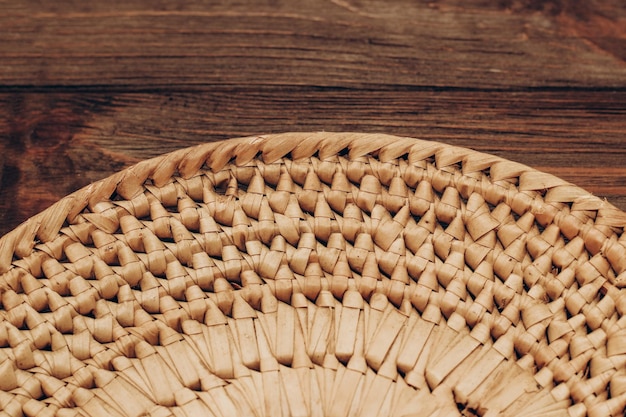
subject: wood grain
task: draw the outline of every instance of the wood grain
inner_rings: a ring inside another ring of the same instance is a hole
[[[380,132],[430,139],[491,153],[554,173],[626,209],[626,70],[626,5],[619,0],[594,0],[582,2],[522,0],[422,1],[353,0],[201,2],[126,0],[101,2],[0,0],[0,234],[4,233],[68,193],[143,159],[197,143],[237,136],[288,131],[357,131]]]
[[[7,230],[74,190],[140,160],[194,144],[231,137],[288,131],[356,131],[381,132],[439,141],[494,154],[550,172],[602,196],[621,207],[626,207],[626,168],[622,163],[626,158],[626,143],[623,139],[626,115],[626,92],[604,93],[577,91],[566,94],[562,91],[504,92],[426,91],[394,90],[352,91],[332,89],[291,88],[282,90],[280,95],[252,89],[222,87],[182,92],[136,93],[83,92],[63,93],[7,93],[0,95],[0,120],[0,131],[8,132],[9,142],[3,154],[5,158],[3,185],[0,196],[2,217],[0,223]]]
[[[423,1],[343,0],[321,1],[198,2],[119,0],[96,3],[66,1],[52,2],[0,0],[0,48],[4,59],[0,71],[0,82],[5,85],[36,86],[80,85],[131,86],[212,85],[298,85],[360,87],[381,85],[501,88],[547,86],[626,87],[626,72],[624,42],[626,38],[626,12],[623,4],[616,0],[583,2],[514,0],[490,1]]]

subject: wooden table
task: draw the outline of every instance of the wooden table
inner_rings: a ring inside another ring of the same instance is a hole
[[[626,4],[621,0],[560,1],[522,0],[464,1],[340,0],[208,2],[111,0],[105,2],[0,0],[0,234],[76,189],[142,159],[198,143],[236,136],[289,131],[356,131],[379,132],[436,140],[492,153],[561,176],[626,210]]]

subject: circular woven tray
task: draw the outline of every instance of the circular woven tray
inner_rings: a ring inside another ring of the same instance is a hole
[[[0,415],[7,416],[405,416],[496,415],[525,416],[606,416],[621,414],[626,402],[626,299],[621,288],[626,281],[625,213],[561,179],[500,158],[438,143],[380,135],[313,133],[291,133],[209,143],[148,160],[74,193],[0,239]]]

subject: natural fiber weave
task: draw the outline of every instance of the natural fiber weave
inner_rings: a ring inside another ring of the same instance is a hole
[[[500,158],[437,143],[379,135],[314,133],[294,133],[205,144],[149,160],[68,196],[0,239],[0,416],[353,416],[448,416],[452,415],[567,416],[621,415],[626,403],[626,299],[621,288],[626,282],[626,215],[606,202],[558,178]]]

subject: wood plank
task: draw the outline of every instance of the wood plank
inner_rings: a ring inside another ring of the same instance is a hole
[[[98,3],[71,1],[55,2],[0,0],[0,86],[64,86],[279,85],[358,87],[396,86],[425,86],[495,88],[550,86],[626,87],[626,4],[619,0],[596,0],[576,2],[524,0],[480,1],[447,0],[432,2],[369,0],[292,1],[263,0],[254,3],[217,1],[208,3],[173,1],[114,0]]]
[[[0,155],[3,171],[0,193],[0,233],[4,233],[65,195],[91,182],[107,176],[137,161],[198,143],[238,136],[289,131],[356,131],[377,132],[416,137],[472,148],[526,164],[568,180],[626,209],[626,140],[626,91],[559,90],[505,91],[477,91],[421,89],[358,90],[325,88],[242,88],[216,87],[199,89],[125,92],[112,90],[44,91],[18,90],[0,93],[0,139]]]

